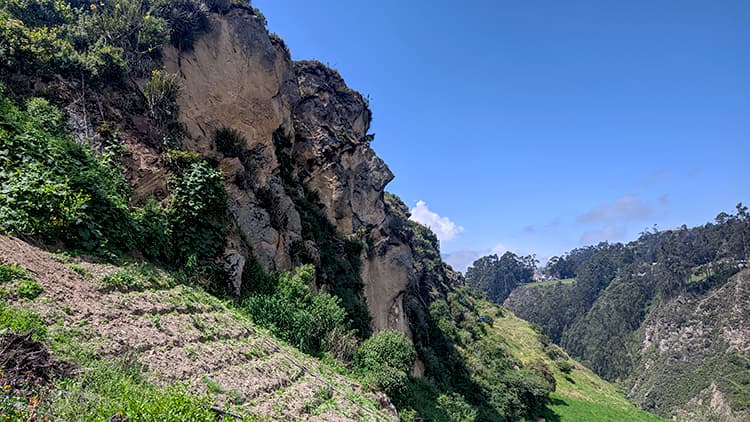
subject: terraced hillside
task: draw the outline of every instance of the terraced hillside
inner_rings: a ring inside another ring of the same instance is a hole
[[[274,420],[300,419],[325,421],[346,420],[392,420],[394,413],[385,397],[363,392],[361,386],[293,348],[280,343],[264,330],[257,327],[237,311],[197,287],[177,284],[168,274],[152,268],[121,268],[53,255],[17,239],[0,236],[0,256],[4,262],[24,269],[43,290],[32,300],[18,293],[20,280],[3,284],[7,307],[35,312],[44,320],[52,349],[59,357],[85,362],[92,359],[111,360],[130,355],[144,368],[146,379],[158,385],[185,384],[191,393],[208,396],[215,407],[241,416]],[[112,408],[111,413],[97,416],[108,417],[118,411]]]

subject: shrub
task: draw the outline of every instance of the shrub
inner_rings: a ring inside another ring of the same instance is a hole
[[[466,401],[460,394],[454,393],[440,395],[437,400],[438,408],[443,411],[447,415],[450,422],[472,422],[476,420],[477,416],[477,410],[468,403]]]
[[[23,279],[27,278],[27,273],[25,269],[15,264],[6,264],[0,261],[0,284],[13,281],[17,279]]]
[[[385,330],[374,335],[362,343],[354,356],[354,364],[364,375],[387,393],[393,396],[398,394],[406,388],[409,374],[416,360],[416,353],[413,346],[403,333],[393,330]]]
[[[65,1],[59,0],[6,0],[4,6],[7,11],[31,27],[42,27],[59,26],[71,21],[73,17],[72,9]]]
[[[87,72],[95,82],[113,82],[121,80],[126,70],[126,65],[123,49],[107,43],[101,38],[91,45],[81,57],[80,61]]]
[[[562,372],[566,374],[568,374],[572,371],[573,367],[571,363],[566,360],[561,360],[556,362],[556,367]]]
[[[133,215],[135,223],[138,228],[139,249],[142,251],[145,257],[165,263],[171,263],[174,259],[174,250],[172,240],[172,226],[166,214],[157,201],[149,199],[142,208],[136,211]]]
[[[41,27],[37,28],[26,26],[22,20],[18,19],[0,9],[0,70],[7,72],[21,72],[29,75],[48,76],[55,73],[64,73],[75,68],[75,59],[78,55],[70,42],[61,37],[62,31],[59,27]]]
[[[216,130],[214,133],[214,141],[218,151],[219,151],[226,156],[231,157],[240,157],[247,144],[247,141],[241,133],[235,129],[224,127]]]
[[[556,381],[554,375],[549,367],[545,361],[541,359],[538,359],[531,363],[530,368],[535,374],[544,380],[548,383],[551,391],[556,391]]]
[[[353,335],[348,327],[345,311],[341,305],[339,299],[326,293],[312,293],[310,286],[315,277],[314,266],[306,265],[297,269],[296,274],[286,273],[280,274],[274,291],[269,294],[252,294],[244,301],[243,306],[256,323],[271,330],[275,335],[295,346],[305,353],[316,355],[326,352],[337,352],[331,348],[332,336],[342,335],[345,339]]]
[[[128,200],[129,188],[118,165],[113,162],[111,155],[95,156],[88,148],[78,144],[65,132],[62,114],[45,100],[34,98],[27,101],[26,110],[20,110],[3,96],[0,100],[0,120],[4,125],[4,130],[0,131],[0,222],[9,232],[37,236],[47,240],[63,240],[71,246],[91,250],[98,249],[120,251],[132,248],[135,229],[129,214]]]
[[[23,298],[31,300],[35,299],[38,296],[44,291],[43,287],[35,281],[26,279],[22,281],[18,288],[18,295]]]
[[[187,169],[172,176],[169,184],[172,192],[172,196],[166,210],[166,216],[172,225],[171,234],[176,256],[180,265],[185,264],[190,256],[194,256],[198,264],[202,265],[211,262],[223,252],[225,241],[224,230],[224,221],[226,217],[227,200],[219,172],[210,168],[205,162],[191,163]]]
[[[200,35],[208,30],[210,25],[207,12],[207,8],[200,0],[157,0],[154,4],[153,9],[156,15],[165,19],[170,24],[170,38],[172,45],[181,50],[191,50]]]

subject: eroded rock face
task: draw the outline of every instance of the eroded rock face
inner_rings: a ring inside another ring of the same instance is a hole
[[[292,62],[285,49],[271,41],[262,22],[244,9],[234,9],[225,16],[211,15],[211,32],[202,35],[191,51],[179,52],[173,48],[165,48],[165,65],[168,72],[179,74],[181,78],[180,117],[188,132],[184,146],[207,157],[221,160],[230,209],[236,221],[237,236],[244,241],[243,254],[253,254],[267,270],[290,269],[291,259],[288,252],[290,245],[301,239],[300,217],[286,193],[278,176],[278,162],[274,153],[273,134],[278,130],[293,133],[292,107],[298,100],[298,92]],[[252,161],[243,163],[236,159],[228,160],[217,150],[213,137],[216,129],[231,128],[243,136],[247,143],[244,148]],[[276,208],[270,211],[263,207],[256,192],[263,187]],[[240,187],[236,181],[239,174],[248,179]],[[232,271],[232,279],[241,279],[241,267],[238,272]],[[236,252],[236,247],[227,251],[228,257]]]
[[[372,138],[368,133],[371,114],[362,95],[348,88],[339,74],[317,62],[297,62],[295,66],[300,92],[300,101],[295,108],[294,121],[296,134],[293,151],[299,167],[305,170],[304,182],[307,188],[318,192],[326,214],[342,234],[365,233],[374,248],[363,253],[361,275],[365,288],[365,293],[375,332],[391,327],[409,334],[408,322],[404,312],[403,297],[413,270],[411,249],[390,233],[386,218],[384,187],[393,179],[393,175],[386,165],[369,146]]]
[[[317,62],[299,62],[294,64],[299,86],[300,100],[295,108],[294,121],[296,135],[294,149],[294,156],[300,166],[306,170],[305,185],[319,193],[328,218],[333,221],[342,233],[351,233],[363,226],[372,227],[381,224],[385,218],[383,192],[386,185],[393,179],[393,175],[385,164],[369,146],[372,137],[367,135],[372,114],[361,95],[347,87],[339,74]]]
[[[403,297],[413,269],[411,248],[389,234],[383,197],[385,188],[394,175],[370,147],[372,136],[368,135],[371,113],[364,98],[348,87],[338,73],[317,62],[292,62],[285,47],[272,39],[259,19],[244,9],[236,8],[224,16],[211,15],[211,32],[202,36],[190,52],[180,52],[170,47],[164,52],[167,72],[179,74],[181,79],[180,118],[188,131],[184,147],[220,163],[235,225],[229,237],[225,259],[236,292],[240,292],[243,260],[254,256],[266,270],[288,270],[297,264],[291,252],[293,245],[304,245],[308,256],[315,256],[315,245],[303,241],[300,215],[284,182],[280,160],[290,160],[293,172],[309,191],[317,191],[324,213],[344,237],[364,236],[376,247],[362,253],[361,276],[375,332],[390,327],[409,333],[403,306]],[[213,134],[219,128],[232,128],[245,138],[243,159],[225,156],[215,145]],[[277,156],[279,138],[286,140],[290,157]]]
[[[731,375],[741,370],[750,353],[750,277],[750,271],[746,270],[735,275],[725,284],[702,294],[684,293],[660,305],[647,317],[642,326],[639,349],[636,358],[636,366],[627,382],[631,385],[629,396],[643,408],[655,410],[663,414],[691,420],[722,420],[731,421],[748,420],[748,412],[731,408],[727,389],[732,387]],[[684,392],[677,398],[670,394],[678,385]],[[733,361],[740,363],[739,367],[728,365]]]

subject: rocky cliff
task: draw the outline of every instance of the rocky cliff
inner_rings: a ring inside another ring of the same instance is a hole
[[[643,408],[665,414],[670,414],[689,420],[745,421],[750,415],[745,408],[750,401],[750,291],[750,271],[744,271],[732,277],[726,284],[700,295],[684,293],[659,306],[649,314],[638,333],[637,363],[628,382],[631,398]]]
[[[315,193],[313,202],[334,225],[342,239],[359,241],[365,246],[359,253],[359,277],[364,286],[360,300],[366,301],[375,331],[391,327],[409,333],[403,306],[403,296],[413,272],[411,248],[389,232],[383,195],[385,186],[393,179],[392,173],[370,147],[373,136],[368,134],[371,113],[364,98],[348,87],[338,73],[317,62],[294,62],[282,41],[269,35],[262,20],[244,8],[234,8],[223,16],[211,14],[211,30],[199,39],[191,51],[165,50],[166,71],[179,74],[181,90],[179,99],[180,119],[187,131],[184,147],[219,163],[229,196],[233,225],[226,251],[227,266],[232,270],[234,290],[239,294],[242,290],[243,268],[249,260],[257,260],[265,270],[286,270],[307,260],[320,265],[321,255],[320,245],[304,233],[299,200]],[[239,153],[229,154],[216,144],[215,132],[226,127],[236,131],[243,141]],[[320,285],[334,281],[322,279]]]

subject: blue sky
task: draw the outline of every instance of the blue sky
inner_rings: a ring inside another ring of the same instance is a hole
[[[370,97],[374,116],[371,132],[377,134],[373,146],[397,177],[386,189],[400,196],[414,211],[414,218],[430,225],[438,233],[446,260],[461,270],[481,255],[509,250],[522,254],[536,254],[541,259],[602,240],[627,242],[654,225],[661,229],[706,223],[722,211],[733,211],[735,203],[750,201],[750,1],[478,1],[312,1],[258,0],[252,3],[268,17],[269,29],[285,39],[295,59],[317,59],[340,71],[351,87]]]

